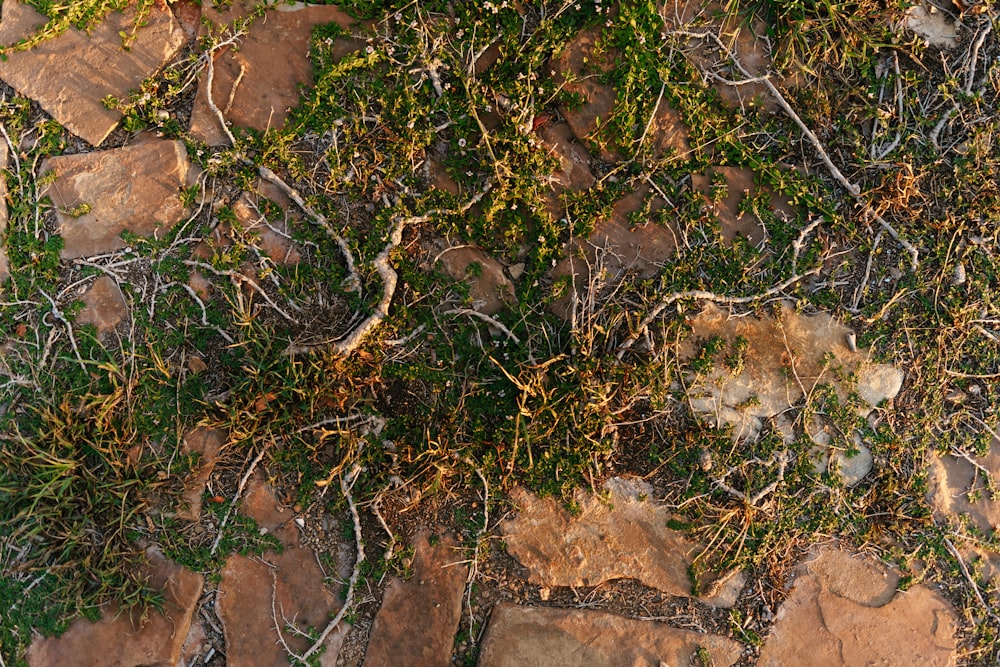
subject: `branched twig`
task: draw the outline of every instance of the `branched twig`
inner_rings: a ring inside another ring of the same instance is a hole
[[[227,269],[218,269],[209,264],[194,260],[183,260],[184,265],[202,269],[219,276],[229,277],[234,284],[239,285],[246,284],[263,297],[267,303],[290,322],[297,323],[297,320],[290,315],[279,306],[257,283],[247,276],[239,272]]]
[[[214,555],[218,548],[224,533],[224,529],[230,517],[241,497],[247,483],[258,465],[267,451],[267,447],[262,447],[261,450],[251,463],[239,482],[237,490],[233,499],[221,521],[218,529],[218,533],[209,552]]]
[[[515,343],[519,345],[521,341],[509,328],[494,318],[477,310],[461,308],[448,310],[443,313],[446,315],[464,315],[477,318],[485,322],[489,325],[497,329],[503,333]]]
[[[391,253],[401,244],[403,231],[407,226],[425,223],[435,216],[445,212],[440,210],[432,210],[422,215],[402,218],[397,221],[387,244],[372,263],[378,272],[383,284],[383,294],[374,311],[342,339],[319,344],[299,345],[289,345],[285,354],[294,355],[315,352],[319,350],[327,350],[338,356],[347,356],[354,352],[366,338],[387,316],[398,282],[398,276],[390,261]],[[490,183],[455,212],[464,213],[481,200],[491,188]]]
[[[51,305],[51,313],[54,318],[62,323],[66,329],[73,350],[78,362],[82,365],[85,365],[78,348],[73,331],[72,325],[66,318],[62,312],[57,306],[54,300],[44,291],[39,292],[48,300]]]
[[[343,606],[325,628],[312,646],[301,655],[290,654],[290,656],[304,663],[321,648],[329,636],[338,626],[352,604],[356,586],[361,572],[361,566],[365,559],[364,546],[360,518],[353,498],[351,494],[351,487],[355,481],[360,471],[360,466],[356,464],[351,472],[341,478],[341,488],[348,503],[354,526],[357,556],[353,571],[348,583],[348,587]]]
[[[749,303],[776,295],[802,279],[819,273],[822,267],[816,267],[808,272],[795,275],[761,293],[748,296],[726,296],[703,290],[692,290],[680,292],[675,292],[661,299],[643,319],[635,330],[619,347],[616,358],[621,359],[625,353],[638,340],[649,325],[658,318],[669,306],[678,301],[688,299],[698,299],[731,305]]]
[[[897,232],[871,205],[862,195],[860,186],[850,181],[834,163],[820,140],[795,111],[771,80],[769,75],[755,77],[745,68],[732,50],[714,32],[697,33],[677,30],[674,34],[691,38],[711,39],[722,49],[746,78],[742,81],[732,81],[713,73],[711,77],[727,85],[741,85],[747,83],[763,83],[785,113],[800,129],[812,145],[833,178],[848,191],[869,217],[874,220],[900,244],[911,255],[911,269],[916,270],[919,256],[917,249]]]
[[[291,187],[274,172],[270,169],[262,165],[258,167],[258,175],[265,180],[275,185],[305,213],[321,226],[338,246],[344,258],[348,274],[345,289],[350,292],[359,291],[361,284],[360,276],[357,271],[352,253],[345,239],[337,233],[327,219],[308,205],[298,191]]]
[[[978,585],[975,581],[968,569],[960,553],[951,541],[945,536],[944,541],[948,549],[957,561],[963,575],[970,585],[974,594],[983,610],[1000,626],[1000,617],[993,611],[991,606],[987,604],[981,593]]]

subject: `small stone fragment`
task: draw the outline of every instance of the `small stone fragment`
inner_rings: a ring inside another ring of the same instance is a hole
[[[93,324],[100,334],[112,330],[124,319],[128,311],[120,289],[113,279],[105,275],[96,279],[94,283],[86,292],[84,296],[84,307],[77,316],[76,320],[77,324]]]
[[[365,656],[364,667],[377,667],[394,664],[416,667],[446,667],[450,665],[454,638],[459,624],[468,568],[462,562],[464,557],[454,537],[447,534],[431,544],[429,531],[423,530],[414,537],[414,574],[409,580],[393,578],[387,586],[382,603],[373,625]]]
[[[126,230],[142,236],[152,236],[160,229],[170,227],[182,219],[185,211],[179,196],[187,182],[190,166],[183,142],[152,139],[145,142],[111,150],[49,158],[41,164],[40,173],[54,172],[54,180],[45,186],[42,194],[50,197],[56,210],[57,230],[64,240],[62,259],[73,259],[118,250],[126,246],[120,235]]]
[[[211,477],[220,452],[226,441],[226,433],[217,429],[200,427],[188,433],[182,441],[181,453],[185,455],[194,455],[198,456],[196,466],[188,475],[185,481],[185,490],[182,497],[182,504],[177,513],[178,517],[191,521],[199,520],[202,507],[202,496],[206,486]]]
[[[710,663],[716,667],[726,667],[736,662],[742,654],[742,646],[729,638],[673,628],[662,623],[629,619],[606,613],[586,610],[518,606],[503,602],[494,607],[483,643],[477,667],[522,667],[529,665],[552,667],[657,667],[662,664],[673,665],[705,664],[700,658],[700,651],[707,651]]]
[[[469,294],[474,309],[488,315],[497,313],[510,303],[517,303],[513,284],[504,272],[503,265],[478,248],[469,246],[446,246],[442,239],[432,244],[430,250],[448,275],[457,280],[465,279],[469,286]]]
[[[156,72],[177,54],[184,42],[184,34],[169,10],[151,7],[143,18],[141,27],[135,28],[138,8],[133,4],[121,12],[111,12],[88,34],[72,28],[25,51],[8,51],[0,64],[0,78],[21,93],[35,100],[59,123],[94,146],[100,145],[122,118],[122,113],[105,105],[105,98],[126,99],[130,91],[138,89],[142,81]],[[11,45],[32,34],[49,20],[29,5],[15,0],[4,0],[0,25],[0,44]],[[123,35],[131,36],[127,49],[123,48]]]
[[[924,2],[915,4],[907,9],[904,24],[905,28],[925,39],[928,45],[949,49],[956,47],[958,43],[957,29],[955,24],[948,20],[947,16],[928,3]]]
[[[149,665],[174,665],[179,659],[203,585],[203,577],[165,559],[159,551],[152,549],[147,550],[149,585],[151,589],[162,591],[164,597],[162,611],[148,610],[144,617],[138,609],[122,610],[113,605],[103,609],[101,619],[93,623],[84,619],[75,620],[61,637],[37,637],[29,648],[26,658],[30,667],[139,667]]]

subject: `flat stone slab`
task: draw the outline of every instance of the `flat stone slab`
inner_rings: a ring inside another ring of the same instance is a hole
[[[42,163],[40,173],[54,172],[54,180],[45,186],[41,194],[50,198],[54,206],[58,233],[64,240],[62,259],[72,259],[116,251],[126,246],[120,235],[127,230],[141,236],[151,236],[164,227],[168,229],[183,218],[185,211],[180,197],[182,189],[188,184],[191,167],[183,142],[152,139],[144,142],[111,150],[49,158]]]
[[[36,101],[61,125],[94,146],[100,145],[122,119],[122,112],[105,107],[104,101],[109,95],[122,100],[146,78],[154,74],[178,53],[185,40],[183,31],[169,10],[152,7],[143,19],[143,26],[136,29],[127,50],[123,49],[121,32],[131,36],[137,16],[133,6],[120,13],[112,12],[89,35],[73,28],[26,51],[8,52],[6,61],[0,61],[0,78],[22,94]],[[11,45],[32,34],[49,20],[29,5],[16,0],[4,0],[0,25],[0,44]]]
[[[287,627],[292,623],[301,633],[311,628],[321,632],[342,604],[335,590],[325,584],[325,575],[311,549],[301,546],[293,512],[279,505],[271,489],[258,478],[253,478],[247,488],[240,512],[255,519],[259,526],[280,540],[284,548],[281,554],[267,552],[260,559],[234,555],[228,558],[222,572],[215,606],[225,634],[228,667],[288,667],[289,658],[281,639],[297,654],[307,650],[312,642]],[[344,624],[328,638],[323,656],[324,664],[334,664],[348,626]]]
[[[455,634],[459,624],[468,569],[463,561],[465,557],[453,536],[447,535],[435,539],[432,546],[430,531],[422,530],[414,538],[414,574],[408,581],[393,577],[385,591],[382,604],[374,621],[365,655],[364,667],[380,667],[384,665],[406,665],[410,667],[446,667],[450,665]]]
[[[562,105],[559,110],[574,135],[582,142],[596,141],[598,125],[606,122],[614,111],[617,93],[613,86],[600,81],[601,76],[613,70],[620,57],[620,52],[601,43],[605,38],[602,28],[598,26],[581,31],[551,60],[550,67],[554,73],[553,82],[567,93],[578,96],[582,104]],[[691,150],[688,138],[689,131],[678,112],[661,99],[650,119],[645,120],[645,143],[653,149],[653,154],[659,157],[670,151],[680,157],[688,156]],[[597,146],[601,159],[615,163],[622,159],[622,151],[635,147],[626,146],[618,147],[604,143]]]
[[[692,584],[688,572],[698,546],[682,534],[667,527],[671,516],[668,510],[649,501],[651,490],[643,481],[614,478],[606,484],[607,498],[579,492],[576,499],[580,510],[572,515],[556,498],[539,498],[524,489],[515,489],[510,498],[520,511],[514,519],[503,522],[501,527],[508,552],[529,570],[529,582],[546,586],[596,586],[614,579],[631,578],[672,595],[692,596]]]
[[[958,620],[952,608],[940,595],[923,585],[914,586],[904,592],[895,592],[898,574],[874,559],[848,555],[836,549],[823,549],[800,566],[789,596],[778,610],[772,631],[763,644],[758,662],[759,667],[876,665],[899,666],[919,665],[932,667],[954,665],[958,645],[955,636]]]
[[[309,53],[312,28],[318,25],[336,23],[347,30],[357,22],[336,6],[295,3],[268,10],[265,16],[256,20],[240,43],[238,50],[224,49],[215,57],[212,99],[228,121],[237,126],[263,131],[284,126],[290,110],[299,102],[300,86],[312,86],[313,79]],[[192,135],[212,146],[228,144],[228,139],[209,105],[206,81],[203,75],[197,92],[192,113],[190,129]],[[254,3],[238,1],[227,10],[205,9],[204,16],[216,24],[226,23],[245,14]],[[363,43],[356,40],[337,38],[334,51],[342,56],[361,47]]]
[[[473,309],[485,314],[492,315],[517,302],[513,283],[507,276],[501,263],[477,247],[466,245],[448,246],[443,239],[428,244],[428,249],[436,261],[453,280],[466,280]]]
[[[149,562],[149,586],[164,593],[163,611],[149,610],[143,618],[139,610],[120,610],[116,605],[103,610],[101,619],[96,622],[79,619],[73,622],[65,633],[57,638],[36,638],[30,646],[26,658],[31,667],[141,667],[149,665],[174,665],[178,660],[202,591],[203,577],[165,559],[158,551],[151,549],[146,552]]]
[[[635,620],[596,611],[519,606],[501,602],[494,607],[478,661],[478,667],[652,667],[710,664],[716,667],[726,667],[735,663],[743,653],[742,645],[726,637],[673,628],[659,622]],[[708,652],[710,662],[703,661],[698,653],[703,650]]]
[[[76,324],[93,324],[100,334],[112,330],[128,315],[128,309],[120,289],[115,280],[105,275],[96,279],[93,284],[85,293],[83,299],[85,305],[76,318]]]

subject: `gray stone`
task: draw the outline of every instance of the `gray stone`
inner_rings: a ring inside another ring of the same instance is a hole
[[[41,164],[41,173],[54,172],[54,180],[41,191],[52,200],[59,233],[64,241],[62,259],[73,259],[118,250],[126,246],[120,235],[127,230],[142,236],[151,236],[164,228],[168,229],[184,217],[184,209],[179,195],[188,182],[191,168],[183,142],[155,139],[117,149],[49,158]]]
[[[493,610],[478,662],[478,667],[655,667],[700,664],[699,649],[707,650],[713,666],[724,667],[734,664],[744,652],[740,644],[726,637],[673,628],[660,622],[635,620],[596,611],[517,606],[507,603],[498,603]]]
[[[717,337],[730,346],[739,338],[745,339],[748,345],[739,369],[731,369],[718,359],[711,370],[690,379],[690,404],[695,412],[718,425],[731,424],[737,440],[753,439],[758,435],[765,419],[777,416],[796,404],[804,395],[803,389],[809,390],[818,384],[825,383],[833,386],[840,400],[847,400],[851,389],[857,389],[866,402],[858,410],[866,416],[876,405],[895,396],[902,384],[902,370],[869,362],[866,352],[851,350],[847,342],[850,329],[827,314],[801,315],[785,302],[776,318],[732,317],[712,303],[691,320],[692,335],[681,343],[681,355],[690,358],[697,354],[703,341]],[[853,373],[859,378],[856,387],[840,379]]]
[[[462,598],[469,568],[462,562],[465,557],[453,536],[445,534],[431,546],[429,531],[421,530],[414,538],[413,576],[407,580],[393,578],[386,587],[382,603],[374,622],[365,654],[364,667],[380,667],[384,665],[406,665],[410,667],[446,667],[451,664],[452,649],[462,610]]]
[[[907,667],[911,665],[946,666],[954,664],[957,649],[956,632],[958,621],[953,609],[940,595],[923,585],[913,586],[905,592],[894,592],[898,574],[880,563],[868,558],[851,556],[835,549],[822,549],[799,567],[789,596],[779,609],[772,631],[763,644],[757,665],[761,667],[783,667],[787,665],[817,666],[884,665]]]
[[[957,27],[954,22],[950,21],[945,13],[929,2],[919,2],[907,9],[903,23],[906,29],[924,38],[928,45],[951,49],[958,45]]]
[[[152,6],[144,18],[142,27],[133,29],[137,16],[137,9],[133,5],[121,12],[111,12],[89,35],[73,28],[26,51],[8,51],[6,60],[0,61],[0,78],[21,93],[35,100],[59,123],[94,146],[100,145],[123,117],[120,111],[106,108],[104,101],[108,96],[123,99],[146,78],[154,74],[177,54],[184,41],[184,33],[168,9]],[[13,44],[30,35],[49,20],[25,3],[14,0],[4,0],[0,25],[0,44]],[[119,31],[129,35],[128,50],[124,49]]]

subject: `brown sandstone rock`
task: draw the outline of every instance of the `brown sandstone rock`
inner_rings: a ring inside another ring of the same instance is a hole
[[[506,275],[502,264],[478,248],[470,246],[445,246],[442,240],[431,245],[430,250],[436,255],[435,259],[454,280],[465,279],[469,285],[469,293],[475,309],[489,315],[497,313],[510,303],[516,303],[513,283]]]
[[[42,193],[50,197],[55,207],[59,233],[66,242],[61,254],[62,259],[74,259],[117,250],[126,246],[120,235],[125,230],[144,236],[151,236],[163,227],[168,228],[182,219],[184,211],[180,198],[181,189],[187,185],[190,167],[183,141],[150,140],[142,143],[111,150],[49,158],[41,165],[41,173],[54,172],[54,181],[46,185]]]
[[[105,275],[96,279],[94,283],[86,292],[84,296],[84,307],[77,316],[76,322],[80,324],[93,324],[100,333],[112,330],[122,321],[127,314],[127,307],[120,289],[113,279]]]
[[[580,492],[576,498],[580,510],[572,515],[555,498],[539,498],[524,489],[516,489],[510,497],[519,510],[516,518],[503,522],[502,529],[508,552],[529,570],[529,582],[546,586],[596,586],[614,579],[631,578],[672,595],[692,596],[692,582],[688,574],[697,546],[680,533],[666,526],[672,517],[667,509],[650,501],[651,489],[642,481],[614,478],[606,484],[607,498]],[[706,602],[724,602],[726,598],[712,598]]]
[[[451,664],[452,646],[459,623],[468,568],[462,562],[464,558],[453,536],[444,536],[432,546],[429,540],[431,534],[424,529],[414,537],[414,574],[409,580],[392,579],[386,588],[382,603],[373,625],[365,656],[364,667],[377,667],[394,664],[416,667],[446,667]]]
[[[600,121],[606,121],[614,108],[616,96],[613,86],[600,82],[599,78],[613,69],[617,56],[616,52],[609,50],[598,50],[597,46],[602,37],[602,29],[598,26],[579,32],[565,47],[562,52],[553,57],[550,67],[555,72],[554,83],[568,93],[581,97],[583,105],[563,106],[560,111],[575,136],[582,141],[588,141]],[[601,145],[601,159],[611,162],[617,161],[621,158],[615,147]]]
[[[612,71],[621,54],[603,44],[604,37],[600,25],[578,33],[551,62],[550,67],[554,73],[553,82],[565,91],[582,99],[582,105],[562,105],[560,111],[573,134],[582,142],[597,141],[600,158],[610,163],[622,160],[622,150],[634,148],[630,146],[614,146],[599,140],[597,129],[610,118],[616,103],[616,91],[612,85],[600,82],[601,77]],[[644,127],[646,144],[652,147],[654,155],[658,157],[670,151],[680,157],[687,157],[691,150],[688,140],[688,129],[677,111],[661,98],[653,114]]]
[[[219,453],[226,441],[226,434],[222,431],[215,429],[199,427],[185,435],[180,452],[185,455],[194,454],[198,456],[196,466],[185,481],[185,490],[182,497],[182,505],[177,512],[178,517],[191,521],[196,521],[200,517],[202,506],[202,495],[214,469]]]
[[[299,634],[288,631],[287,624],[293,624],[302,632],[307,628],[322,630],[342,604],[334,590],[330,590],[324,582],[324,575],[312,550],[300,545],[293,512],[279,506],[271,490],[257,477],[248,485],[241,511],[282,542],[284,549],[280,555],[268,551],[261,559],[232,555],[226,561],[219,586],[216,607],[225,635],[228,667],[276,667],[289,665],[288,655],[279,640],[277,627],[282,628],[281,637],[293,651],[303,652],[311,643]],[[327,639],[324,661],[335,661],[348,626],[344,624]]]
[[[808,666],[889,665],[902,667],[912,665],[945,666],[954,664],[957,644],[954,634],[957,627],[957,619],[950,605],[936,593],[921,584],[903,592],[894,592],[898,575],[880,563],[865,558],[849,556],[835,549],[823,549],[800,567],[789,596],[779,609],[773,629],[764,644],[757,664],[761,667],[783,667],[791,664]]]
[[[555,278],[574,276],[573,283],[581,300],[586,297],[592,286],[599,289],[612,283],[626,271],[635,271],[642,279],[656,275],[661,264],[673,255],[679,243],[679,231],[674,227],[647,219],[633,226],[630,214],[643,209],[650,191],[648,186],[643,185],[615,202],[609,219],[599,222],[586,240],[574,239],[567,251],[567,257],[559,262],[550,273]],[[571,314],[571,295],[566,295],[552,305],[552,312],[568,320]],[[648,204],[650,213],[657,213],[666,203],[658,197],[653,197]]]
[[[176,55],[184,41],[183,32],[169,11],[152,7],[125,51],[119,31],[131,36],[137,13],[134,5],[122,13],[112,12],[89,35],[73,28],[26,51],[8,52],[6,60],[0,61],[0,78],[21,93],[35,100],[59,123],[94,146],[100,145],[123,117],[120,111],[106,108],[104,101],[108,96],[122,99]],[[48,19],[25,3],[14,0],[4,0],[0,25],[0,44],[10,45],[31,34]]]
[[[102,618],[95,623],[82,619],[73,622],[65,633],[57,638],[35,638],[26,657],[31,667],[141,667],[152,665],[174,665],[178,660],[203,586],[203,578],[165,559],[158,551],[151,549],[146,552],[149,562],[149,584],[152,589],[164,591],[163,611],[149,610],[144,618],[138,610],[120,610],[116,605],[103,610]]]
[[[725,667],[737,662],[742,652],[742,645],[722,636],[677,629],[658,622],[634,620],[595,611],[518,606],[507,603],[498,603],[493,610],[478,662],[479,667],[653,667],[699,664],[698,649],[707,649],[713,666]]]
[[[299,102],[299,87],[313,83],[309,52],[312,29],[319,24],[335,23],[348,30],[356,22],[343,11],[332,5],[307,5],[296,3],[267,10],[266,16],[256,19],[237,50],[225,49],[216,56],[214,67],[213,100],[229,122],[238,126],[262,131],[283,126],[289,111]],[[225,145],[229,141],[208,104],[206,80],[203,76],[197,92],[191,119],[190,130],[193,136],[212,146]],[[229,9],[206,8],[203,15],[215,24],[226,23],[246,14],[256,2],[236,0]],[[359,40],[337,38],[335,51],[342,57],[364,45]]]

